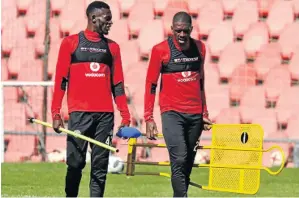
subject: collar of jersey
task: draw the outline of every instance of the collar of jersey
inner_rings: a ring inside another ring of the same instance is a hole
[[[96,42],[100,41],[101,39],[100,35],[96,32],[91,31],[87,29],[85,29],[84,34],[87,39],[91,41]]]

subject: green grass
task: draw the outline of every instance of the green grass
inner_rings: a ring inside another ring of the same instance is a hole
[[[66,171],[66,166],[62,163],[38,163],[8,164],[4,163],[2,166],[2,197],[23,196],[50,196],[61,197],[65,196],[64,191],[64,179]],[[154,176],[138,176],[128,177],[125,175],[120,175],[108,174],[105,196],[109,197],[172,197],[172,192],[170,180],[169,178]],[[299,195],[299,169],[284,169],[279,176],[272,176],[262,170],[261,179],[261,183],[259,191],[255,196],[293,197]],[[190,186],[188,195],[191,197],[211,197],[230,197],[234,196],[242,197],[247,195],[200,190],[194,187]],[[79,195],[81,197],[89,197],[89,176],[90,164],[87,164],[82,178]],[[208,180],[208,173],[207,169],[201,168],[195,168],[192,174],[192,181],[205,185],[206,185]],[[136,167],[136,171],[160,171],[169,172],[169,167],[143,166]]]

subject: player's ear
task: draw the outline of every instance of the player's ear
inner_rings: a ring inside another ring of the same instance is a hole
[[[193,29],[193,26],[191,26],[190,29],[190,35]]]
[[[96,22],[96,16],[94,15],[91,16],[92,20],[92,23],[95,24]]]

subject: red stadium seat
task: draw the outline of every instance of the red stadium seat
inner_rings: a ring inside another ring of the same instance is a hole
[[[57,61],[59,50],[61,42],[54,43],[50,46],[48,58],[48,75],[52,77],[53,79],[54,73],[55,75]]]
[[[45,29],[46,17],[45,18],[46,8],[46,3],[43,1],[37,0],[33,0],[28,9],[28,11],[25,17],[25,24],[27,32],[30,35],[34,35],[38,29],[42,27]]]
[[[266,78],[265,79],[264,85],[266,90],[266,97],[267,101],[272,102],[276,102],[283,91],[291,86],[290,72],[289,72],[288,68],[282,65],[278,65],[270,69],[270,70]]]
[[[295,116],[291,117],[288,121],[287,129],[286,130],[286,134],[287,134],[289,138],[295,139],[299,139],[298,126],[299,121],[299,117],[298,116]]]
[[[295,22],[286,27],[285,29],[280,35],[278,42],[280,43],[282,50],[282,58],[285,59],[290,59],[295,50],[296,50],[297,46],[299,46],[299,39],[295,39],[299,34],[299,23]]]
[[[129,15],[129,14],[131,10],[134,5],[138,0],[118,0],[119,6],[120,11],[122,15]]]
[[[211,57],[214,58],[218,58],[227,45],[233,42],[234,40],[234,36],[232,28],[232,24],[230,22],[226,21],[227,22],[223,22],[215,27],[209,34],[207,42],[210,50]]]
[[[79,33],[81,31],[85,30],[86,26],[87,28],[87,23],[88,23],[86,18],[82,18],[81,20],[77,20],[72,27],[69,32],[70,35]]]
[[[5,104],[4,109],[4,130],[18,132],[24,131],[26,123],[25,109],[25,105],[21,103],[11,102],[9,102]]]
[[[215,88],[213,87],[218,87],[220,84],[219,72],[216,64],[206,62],[204,66],[205,78],[205,89],[208,90]]]
[[[240,118],[239,109],[237,108],[224,108],[226,109],[222,109],[216,118],[216,123],[219,124],[239,124],[240,122]]]
[[[51,9],[54,14],[60,14],[67,1],[68,0],[52,0],[50,1],[51,3]]]
[[[26,40],[23,40],[22,46],[15,47],[12,52],[8,61],[8,69],[9,75],[18,76],[18,75],[22,70],[23,65],[25,65],[29,63],[30,61],[34,60],[35,56],[35,50],[33,41],[28,39],[24,39]]]
[[[234,33],[237,37],[242,37],[249,28],[251,24],[257,23],[259,18],[258,14],[257,1],[241,1],[236,7],[234,14],[232,18],[233,27]]]
[[[221,1],[207,1],[202,7],[199,13],[196,21],[199,31],[200,36],[203,37],[207,37],[211,31],[212,30],[216,27],[223,21],[224,17],[224,15],[221,3],[219,2]]]
[[[297,0],[292,0],[292,3],[293,11],[296,17],[298,17],[299,15],[299,1]]]
[[[16,87],[4,87],[3,89],[4,97],[3,95],[4,99],[4,106],[5,108],[6,104],[11,103],[15,104],[18,100],[18,96],[19,96],[18,92],[18,88]]]
[[[257,0],[258,4],[259,14],[261,17],[268,16],[270,10],[273,4],[276,0]]]
[[[268,31],[266,24],[262,22],[256,22],[258,23],[251,24],[248,31],[244,34],[243,39],[244,48],[248,58],[254,58],[260,50],[263,45],[268,43],[269,42],[269,38]]]
[[[26,40],[26,36],[27,37],[23,18],[19,17],[20,18],[15,19],[12,24],[11,22],[7,23],[5,29],[3,29],[1,40],[2,49],[2,53],[5,54],[10,54],[12,49],[14,48],[18,48],[19,47],[24,46],[24,40]]]
[[[299,48],[297,48],[298,49],[294,52],[294,56],[293,54],[291,61],[290,59],[289,68],[289,69],[291,73],[291,79],[297,81],[299,80]]]
[[[44,42],[45,40],[45,28],[44,26],[40,26],[35,32],[34,40],[34,44],[35,50],[37,56],[42,56],[44,54],[45,48]]]
[[[254,68],[248,65],[244,64],[237,67],[232,71],[231,77],[229,82],[230,90],[229,95],[230,93],[230,99],[233,101],[240,101],[245,91],[249,88],[256,85],[256,72]]]
[[[188,8],[189,12],[192,16],[196,16],[194,17],[198,16],[199,13],[201,13],[201,9],[203,8],[205,4],[209,2],[209,0],[188,0]]]
[[[270,36],[276,38],[278,38],[281,33],[287,25],[291,24],[294,20],[294,15],[291,2],[290,1],[278,0],[279,1],[275,1],[271,8],[269,12],[268,17],[266,22],[268,26]]]
[[[5,59],[1,59],[1,80],[4,81],[8,80],[9,78],[8,71],[7,60]]]
[[[46,152],[53,152],[55,150],[65,150],[66,148],[66,136],[62,135],[60,136],[47,136],[46,139]]]
[[[28,10],[30,6],[33,2],[35,0],[16,0],[16,4],[17,8],[19,14],[26,14],[26,13]]]
[[[286,125],[289,119],[290,117],[291,119],[292,115],[297,115],[299,110],[299,105],[298,101],[299,95],[299,87],[297,86],[292,86],[294,87],[289,87],[284,89],[281,93],[276,105],[277,115],[278,122],[283,125]]]
[[[22,68],[20,73],[19,71],[18,80],[23,81],[43,81],[43,61],[40,59],[32,59],[34,60],[29,60],[29,61],[23,64],[22,63]]]
[[[109,38],[120,44],[120,43],[128,41],[130,37],[129,32],[128,24],[128,20],[124,19],[120,19],[122,20],[115,21],[111,27],[110,31],[108,35],[108,39]]]
[[[259,109],[253,117],[252,119],[252,123],[255,124],[260,124],[263,128],[264,132],[264,136],[268,137],[268,134],[275,133],[277,130],[277,126],[276,113],[274,109],[270,109],[262,108],[264,109]]]
[[[230,1],[225,0],[221,0],[223,6],[224,14],[230,16],[232,16],[233,15],[235,10],[239,3],[240,3],[244,0],[228,0]]]
[[[240,113],[241,119],[243,123],[251,123],[254,116],[258,113],[259,109],[263,109],[266,107],[265,92],[265,88],[262,86],[254,86],[250,87],[245,91],[240,100]]]
[[[154,6],[154,11],[155,15],[161,16],[164,15],[164,12],[167,7],[167,5],[170,0],[163,0],[165,1],[157,0],[153,0]]]
[[[131,10],[128,18],[128,22],[130,35],[137,36],[139,35],[139,32],[140,30],[144,25],[145,24],[153,20],[155,16],[154,15],[154,9],[153,2],[151,1],[139,1],[135,3]]]
[[[163,24],[161,20],[153,20],[144,25],[144,26],[140,31],[138,41],[140,48],[140,53],[141,57],[148,57],[150,53],[153,46],[164,40],[164,34],[165,36],[163,29]]]
[[[126,72],[129,68],[129,66],[139,61],[140,59],[139,49],[138,42],[135,40],[129,40],[131,41],[123,42],[120,45],[121,56],[123,68],[123,71]]]
[[[1,24],[2,28],[1,30],[5,29],[6,25],[9,23],[10,23],[16,19],[17,17],[16,0],[10,0],[8,1],[2,1],[1,4],[2,7],[1,12]]]
[[[254,64],[253,64],[257,72],[257,78],[260,80],[264,80],[268,73],[270,69],[281,63],[281,47],[279,43],[278,42],[274,42],[272,43],[268,43],[261,46],[260,52],[257,56],[255,61]]]
[[[243,45],[239,42],[231,42],[225,46],[219,58],[218,66],[220,77],[220,78],[227,79],[231,78],[233,72],[237,67],[246,63],[246,57]]]
[[[206,88],[206,98],[207,106],[209,113],[209,117],[212,121],[216,121],[216,119],[219,114],[222,110],[222,109],[226,109],[230,107],[230,103],[229,98],[228,89],[229,88],[218,85],[208,89]],[[208,84],[207,82],[206,85]]]

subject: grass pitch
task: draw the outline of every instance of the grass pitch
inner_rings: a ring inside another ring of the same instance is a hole
[[[65,197],[64,190],[64,184],[66,169],[66,165],[62,163],[22,163],[14,164],[4,163],[2,166],[2,197],[23,196],[38,196]],[[172,192],[170,179],[164,177],[152,176],[138,176],[128,177],[125,175],[120,175],[108,174],[105,196],[108,197],[172,197]],[[281,197],[292,197],[299,196],[299,169],[284,169],[279,176],[272,176],[263,171],[261,175],[261,183],[259,192],[254,196]],[[248,197],[252,196],[229,193],[214,192],[201,190],[194,187],[190,186],[189,191],[189,197]],[[90,164],[87,164],[83,172],[79,195],[81,197],[89,197],[89,176]],[[200,168],[194,168],[191,179],[196,182],[206,186],[208,179],[208,169]],[[138,166],[135,171],[152,171],[169,172],[169,167],[145,166]]]

